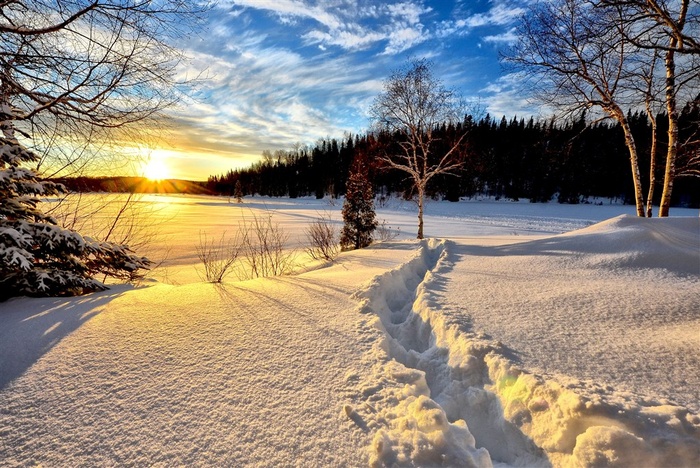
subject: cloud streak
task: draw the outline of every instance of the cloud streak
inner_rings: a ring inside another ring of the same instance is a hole
[[[378,5],[369,1],[351,0],[343,2],[331,1],[322,1],[315,4],[298,0],[229,0],[226,5],[268,12],[287,24],[293,24],[298,21],[310,20],[313,25],[302,37],[305,43],[319,46],[322,50],[328,47],[338,47],[346,51],[366,50],[380,43],[386,44],[383,53],[388,54],[400,53],[429,39],[421,20],[422,16],[433,10],[424,6],[422,1],[404,1],[399,3]]]
[[[469,35],[479,28],[494,28],[512,25],[517,19],[523,15],[526,11],[521,2],[505,1],[497,1],[491,3],[491,7],[486,11],[473,13],[473,12],[463,13],[459,18],[447,20],[442,22],[436,33],[438,37],[445,38],[457,35],[458,36]]]
[[[341,137],[345,131],[360,132],[368,127],[367,110],[383,86],[384,79],[410,57],[429,57],[435,61],[437,76],[444,78],[448,85],[463,89],[465,95],[474,95],[500,112],[511,103],[519,111],[524,107],[507,88],[486,87],[485,83],[498,84],[496,47],[514,40],[513,20],[525,10],[512,1],[495,0],[479,10],[470,2],[452,4],[446,0],[404,0],[380,3],[370,0],[224,0],[215,7],[209,20],[206,36],[188,41],[182,46],[191,61],[181,70],[182,76],[204,76],[199,89],[199,101],[186,103],[172,112],[174,130],[168,137],[167,149],[184,164],[188,150],[201,168],[192,170],[198,180],[249,164],[265,150],[287,148],[297,142],[308,144],[326,136]],[[203,165],[201,155],[212,154],[212,162]],[[477,48],[483,43],[492,47]],[[212,172],[214,165],[222,170]]]

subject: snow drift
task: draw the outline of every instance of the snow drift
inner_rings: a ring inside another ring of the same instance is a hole
[[[481,333],[473,331],[469,316],[443,309],[441,293],[447,286],[446,274],[452,270],[456,257],[449,252],[456,249],[452,241],[424,241],[415,259],[375,279],[369,287],[357,294],[361,312],[370,316],[360,326],[377,330],[378,339],[368,359],[376,361],[373,375],[357,384],[356,416],[377,430],[371,449],[371,464],[489,466],[493,461],[522,466],[601,466],[692,466],[700,457],[700,418],[682,406],[670,405],[604,385],[592,386],[566,376],[538,375],[520,367],[514,351]],[[642,220],[624,216],[572,233],[504,247],[500,255],[541,255],[574,256],[599,268],[660,270],[670,275],[698,275],[698,219]]]

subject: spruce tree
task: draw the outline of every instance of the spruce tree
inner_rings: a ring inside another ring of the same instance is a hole
[[[42,198],[65,193],[64,185],[38,179],[37,172],[26,167],[38,161],[38,156],[24,147],[15,139],[11,127],[5,122],[3,135],[0,139],[0,301],[15,296],[56,296],[77,295],[106,289],[105,285],[93,276],[100,275],[130,280],[139,270],[149,268],[150,260],[136,256],[127,246],[106,242],[99,242],[71,230],[60,227],[56,220],[42,211],[39,204]]]
[[[234,196],[236,200],[237,203],[242,203],[243,201],[243,195],[242,186],[240,180],[236,180],[236,181],[234,189]]]
[[[372,243],[372,234],[377,226],[376,216],[373,201],[374,195],[371,183],[368,178],[368,168],[362,158],[357,158],[353,164],[346,186],[346,193],[342,213],[344,224],[341,234],[340,244],[344,250],[364,248]]]

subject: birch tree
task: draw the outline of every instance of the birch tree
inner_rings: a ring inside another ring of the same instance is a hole
[[[381,155],[381,160],[391,168],[407,173],[411,180],[416,191],[418,210],[418,226],[417,239],[424,238],[424,209],[427,184],[437,175],[453,173],[463,165],[463,159],[460,146],[466,134],[457,134],[453,141],[439,141],[444,135],[438,136],[437,128],[444,124],[458,124],[464,116],[464,109],[456,92],[447,88],[432,74],[432,64],[425,60],[416,60],[404,68],[396,71],[385,81],[383,91],[376,99],[371,109],[373,121],[380,130],[398,139],[399,151],[394,152],[390,150]],[[437,144],[446,149],[441,153],[436,152]]]
[[[681,142],[678,135],[679,103],[679,93],[686,86],[692,86],[697,93],[699,80],[698,63],[693,57],[700,56],[700,5],[689,0],[601,0],[601,4],[617,11],[619,15],[619,33],[638,48],[663,53],[665,74],[664,100],[668,119],[668,141],[662,193],[658,216],[668,216],[674,180],[677,174],[676,163]]]
[[[629,154],[637,216],[645,216],[644,201],[636,143],[622,106],[630,91],[625,82],[630,78],[630,58],[636,48],[623,36],[615,26],[620,26],[606,9],[597,8],[592,2],[576,0],[564,0],[553,2],[542,2],[533,6],[529,13],[523,17],[518,27],[519,42],[506,56],[506,60],[531,79],[540,98],[558,108],[572,112],[582,109],[598,108],[619,123],[622,129]]]

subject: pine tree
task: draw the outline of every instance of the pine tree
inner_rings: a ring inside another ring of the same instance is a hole
[[[234,189],[234,196],[236,200],[237,203],[242,203],[243,201],[243,195],[242,186],[240,180],[236,180],[236,181]]]
[[[40,198],[65,193],[65,186],[51,182],[39,180],[37,173],[26,167],[38,161],[38,156],[25,148],[15,139],[12,129],[5,124],[0,143],[0,301],[15,296],[41,296],[76,295],[107,289],[105,285],[93,277],[98,274],[121,279],[131,279],[139,270],[149,268],[150,262],[147,258],[137,256],[125,246],[107,242],[99,242],[68,229],[58,226],[55,219],[47,215],[39,208]]]
[[[368,170],[366,164],[359,158],[353,163],[346,187],[346,194],[342,212],[344,223],[340,240],[341,246],[344,250],[364,248],[372,243],[372,234],[377,226],[373,200],[374,196],[372,186],[368,178]]]

